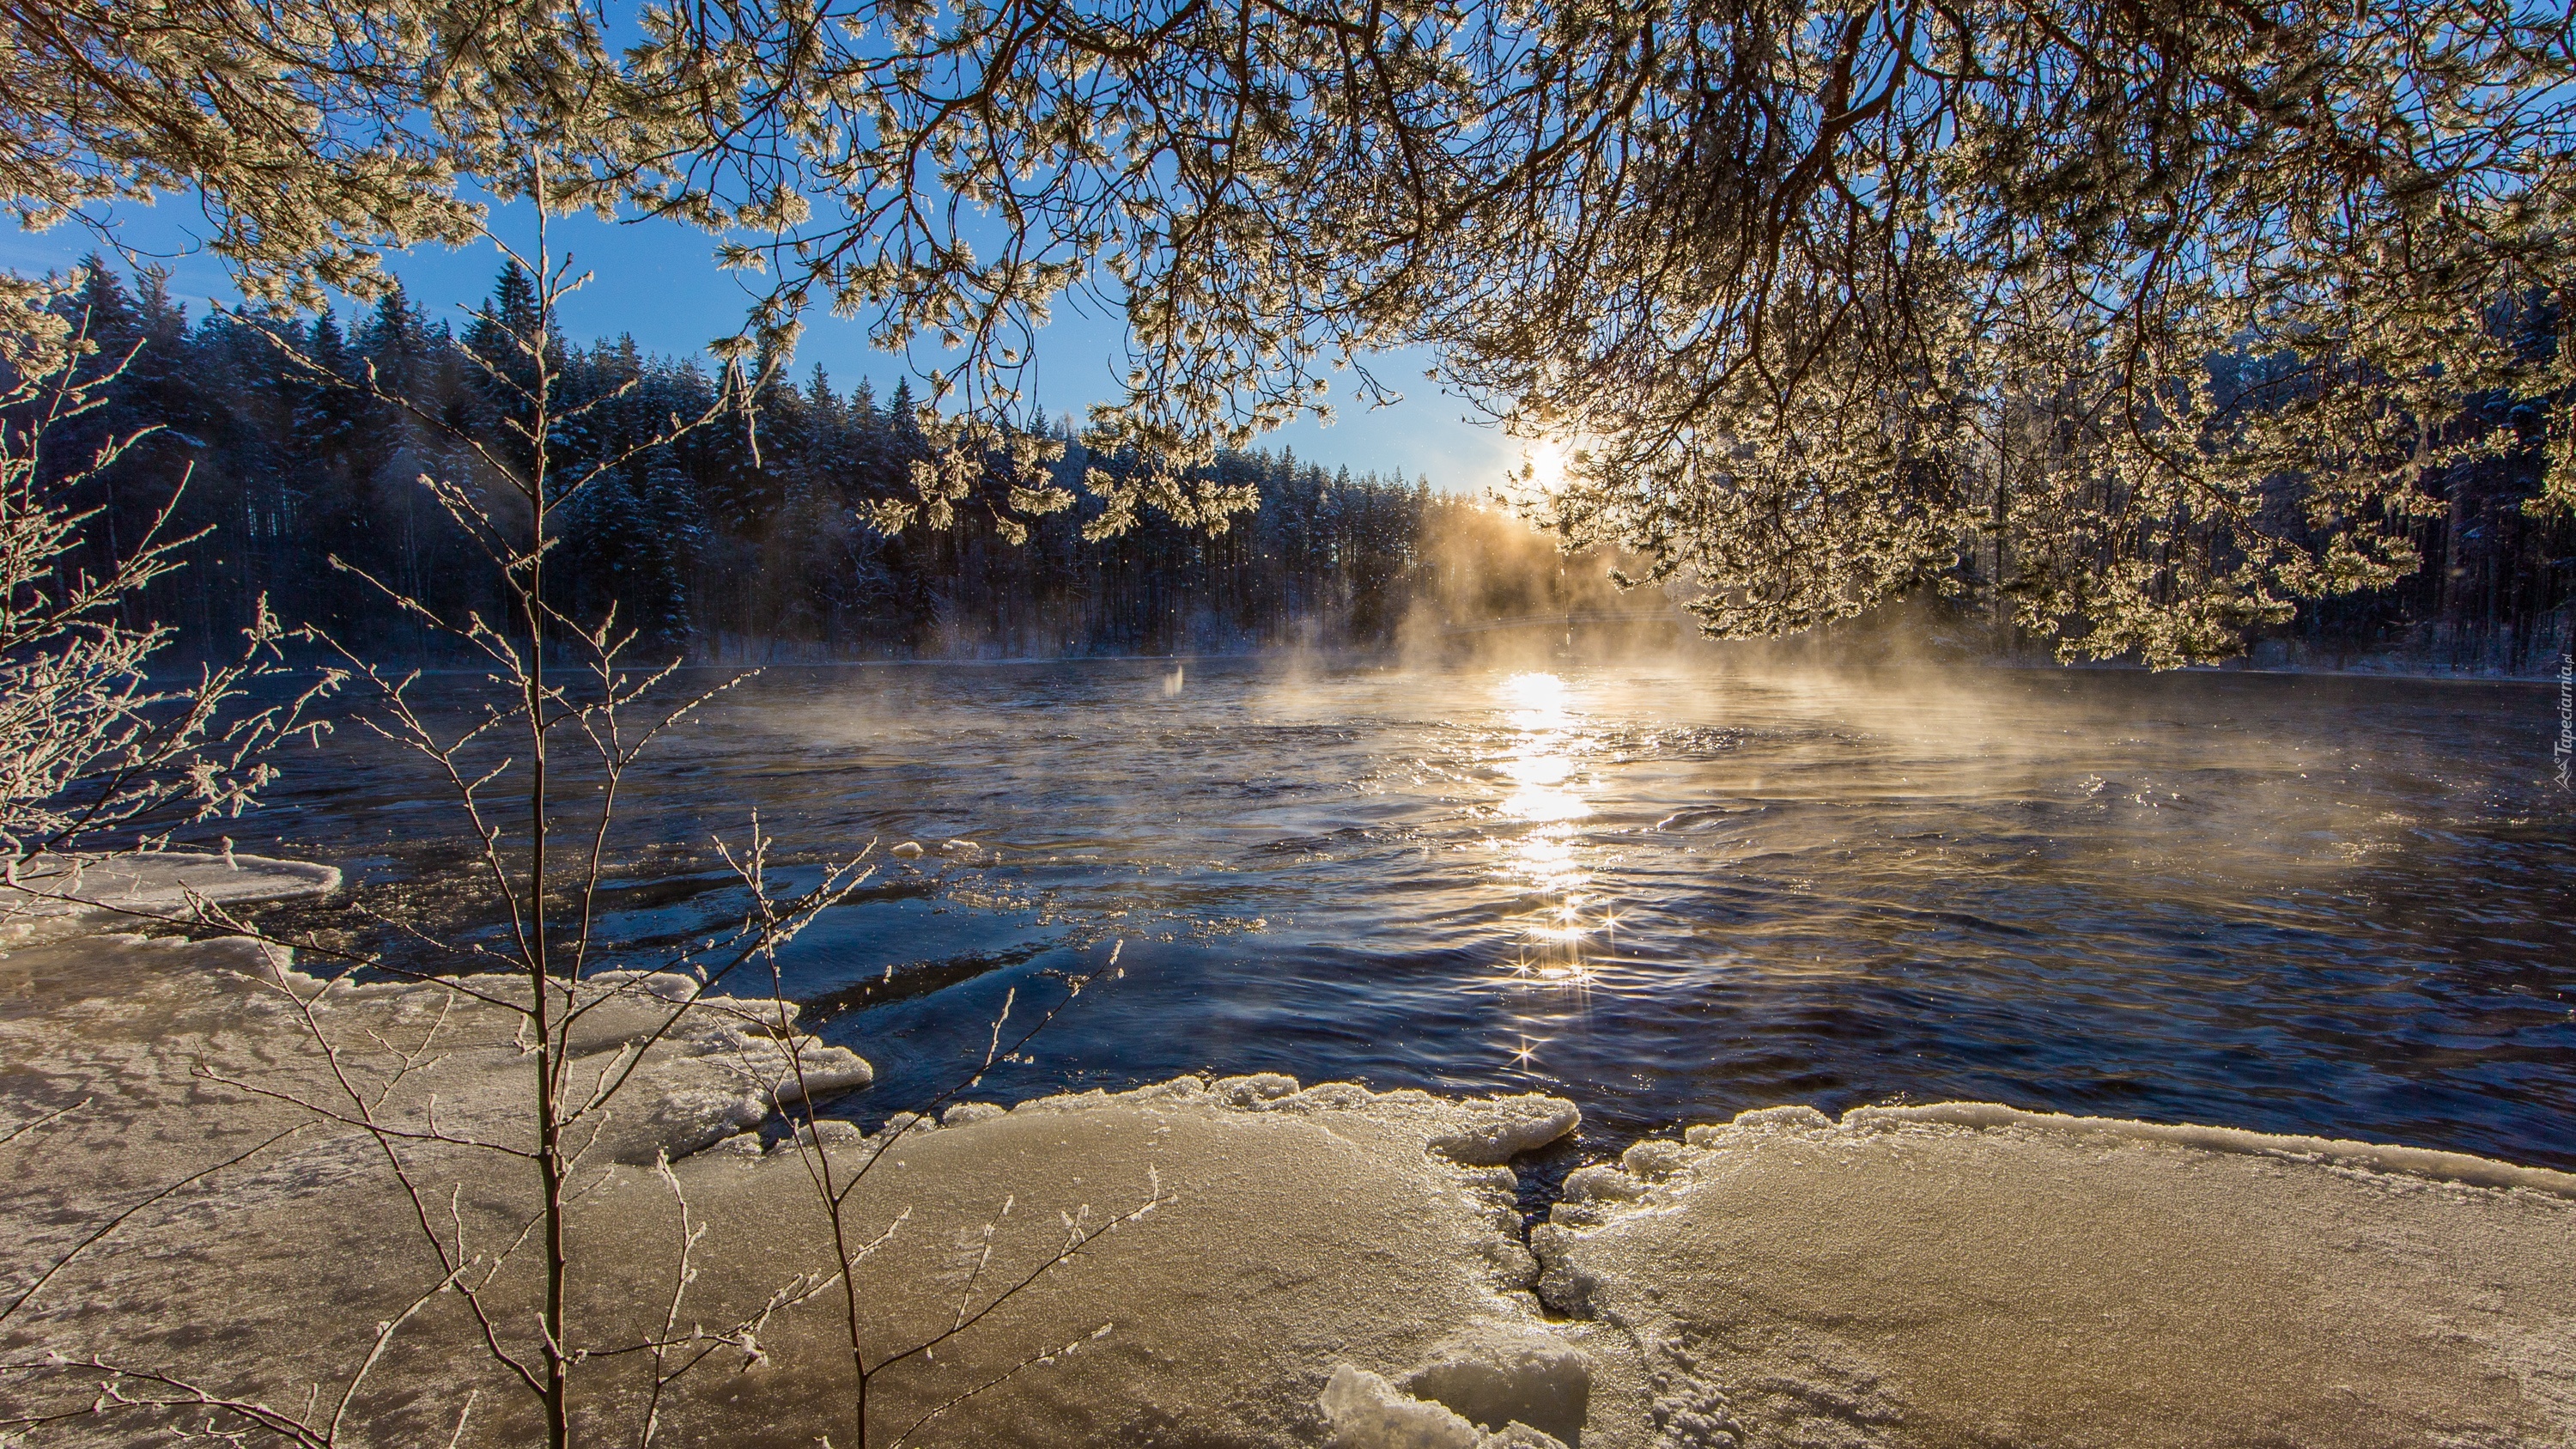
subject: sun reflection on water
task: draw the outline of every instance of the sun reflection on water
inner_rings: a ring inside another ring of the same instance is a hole
[[[1532,672],[1508,676],[1497,688],[1509,732],[1490,765],[1506,792],[1494,807],[1497,820],[1525,826],[1518,834],[1496,833],[1487,844],[1499,857],[1495,874],[1521,901],[1536,896],[1540,904],[1512,918],[1517,938],[1502,965],[1509,986],[1584,993],[1595,971],[1586,949],[1597,935],[1605,935],[1613,918],[1606,903],[1592,890],[1594,871],[1579,822],[1594,812],[1584,793],[1583,755],[1590,746],[1566,682],[1552,673]],[[1523,1033],[1518,1056],[1525,1058],[1531,1039]]]
[[[1499,806],[1507,818],[1536,822],[1563,822],[1590,816],[1591,805],[1573,788],[1579,765],[1572,751],[1575,717],[1568,707],[1566,684],[1552,673],[1526,673],[1509,676],[1501,686],[1514,739],[1495,767],[1514,788]]]

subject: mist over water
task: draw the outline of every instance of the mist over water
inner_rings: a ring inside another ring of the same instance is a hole
[[[1587,1148],[1760,1105],[1980,1098],[2035,1108],[2403,1141],[2576,1169],[2576,809],[2548,780],[2556,696],[2545,689],[2317,678],[1924,668],[1873,675],[1722,672],[1706,661],[1598,666],[1544,655],[1515,667],[1389,669],[1283,658],[772,671],[696,719],[637,790],[608,928],[640,947],[705,933],[740,905],[704,841],[760,812],[795,877],[870,840],[922,844],[800,939],[780,964],[784,988],[881,1070],[877,1085],[837,1108],[864,1121],[916,1105],[983,1054],[1006,991],[1021,1022],[1118,947],[1123,979],[1101,983],[972,1095],[995,1101],[1214,1069],[1467,1092],[1549,1089],[1583,1104]],[[361,901],[403,897],[465,925],[491,916],[459,888],[461,831],[423,785],[343,732],[332,765],[297,769],[260,845],[355,866]]]

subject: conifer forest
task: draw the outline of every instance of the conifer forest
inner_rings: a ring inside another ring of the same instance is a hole
[[[633,382],[632,393],[558,431],[555,448],[570,461],[614,453],[667,418],[717,412],[717,423],[645,449],[576,498],[551,566],[568,617],[618,616],[656,650],[703,660],[1030,657],[1222,652],[1283,646],[1391,648],[1411,623],[1436,633],[1558,613],[1638,615],[1650,602],[1614,587],[1598,550],[1569,558],[1498,502],[1437,493],[1394,472],[1328,470],[1285,451],[1225,451],[1203,469],[1219,487],[1251,488],[1259,505],[1215,532],[1154,515],[1111,539],[1083,537],[1104,504],[1088,494],[1015,545],[967,506],[947,529],[872,527],[869,505],[908,494],[907,469],[928,454],[911,383],[839,385],[819,368],[770,368],[746,406],[724,404],[722,381],[701,360],[644,355],[629,338],[555,339],[566,411]],[[417,477],[474,474],[455,438],[494,436],[505,395],[474,364],[479,331],[526,327],[533,304],[525,277],[505,268],[488,300],[449,323],[397,289],[357,315],[191,314],[150,268],[124,273],[95,258],[59,305],[97,344],[92,367],[124,369],[58,455],[85,458],[107,436],[145,436],[96,481],[90,567],[104,567],[176,500],[162,536],[192,536],[181,567],[153,581],[148,608],[191,653],[223,647],[266,596],[281,619],[324,622],[377,649],[432,658],[438,645],[388,602],[387,587],[447,611],[476,608],[483,572],[462,566],[462,539]],[[2543,403],[2497,396],[2471,422],[2501,441],[2453,468],[2405,535],[2424,563],[2383,587],[2319,599],[2245,636],[2258,660],[2326,666],[2371,656],[2449,672],[2531,672],[2555,660],[2576,596],[2576,524],[2527,505],[2541,495]],[[1959,658],[2039,653],[2010,622],[2026,562],[1970,531],[1947,574],[1916,589],[1904,627],[1935,652]],[[1070,417],[1029,422],[1066,449],[1051,469],[1067,488],[1089,468],[1133,465],[1086,450]],[[365,369],[445,425],[429,427],[353,385]],[[2250,362],[2210,369],[2239,393],[2260,390],[2262,368]],[[2525,349],[2554,347],[2552,318],[2522,318]],[[279,337],[341,381],[323,380],[288,357]],[[2276,503],[2288,515],[2302,502],[2286,485]]]
[[[1414,604],[1436,596],[1480,621],[1612,597],[1599,568],[1560,569],[1547,543],[1502,512],[1396,476],[1306,464],[1290,452],[1225,452],[1212,467],[1221,484],[1257,488],[1260,507],[1215,534],[1157,518],[1103,542],[1080,537],[1097,504],[1044,519],[1016,546],[965,511],[952,529],[880,533],[863,517],[868,503],[903,493],[908,465],[925,455],[911,384],[840,386],[816,366],[795,381],[776,368],[744,407],[721,404],[722,381],[698,360],[646,356],[626,337],[586,342],[556,338],[565,411],[633,382],[629,395],[557,431],[554,449],[574,462],[616,451],[669,417],[719,412],[716,422],[644,451],[576,496],[549,569],[569,617],[617,617],[659,652],[715,660],[1225,652],[1279,645],[1386,646]],[[262,594],[281,619],[319,622],[389,655],[438,657],[438,644],[388,602],[388,587],[456,616],[480,606],[488,572],[463,566],[463,539],[418,475],[473,476],[457,437],[494,437],[504,398],[472,362],[479,330],[527,326],[532,300],[524,276],[505,270],[489,301],[452,326],[397,290],[358,316],[191,315],[151,270],[124,275],[97,261],[61,305],[97,345],[93,367],[122,367],[105,406],[67,424],[59,455],[86,458],[104,438],[149,430],[96,484],[89,548],[110,557],[140,538],[175,497],[163,534],[196,536],[137,607],[176,628],[182,648],[219,648],[249,622]],[[1513,567],[1440,566],[1432,539],[1508,551]],[[1100,465],[1062,419],[1032,423],[1067,445],[1061,475]],[[354,382],[371,367],[378,387],[414,401],[443,428],[376,400]],[[280,342],[340,379],[315,377]]]

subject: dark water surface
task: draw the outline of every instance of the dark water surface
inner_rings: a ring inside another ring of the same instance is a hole
[[[1465,1092],[1550,1089],[1583,1104],[1589,1148],[1758,1105],[1978,1098],[2044,1109],[2395,1140],[2576,1169],[2576,805],[2550,781],[2557,692],[2539,687],[2253,676],[1930,670],[1897,676],[1733,676],[1686,666],[1430,672],[1215,662],[923,666],[773,671],[696,719],[640,787],[610,929],[638,941],[701,934],[740,906],[702,842],[759,811],[798,880],[825,854],[918,841],[787,953],[784,986],[882,1075],[841,1110],[868,1120],[919,1102],[982,1054],[1006,990],[1021,1021],[1117,947],[1124,978],[1096,988],[974,1095],[996,1100],[1215,1069]],[[407,899],[462,924],[478,914],[458,865],[463,832],[419,775],[345,731],[260,820],[265,847],[353,865],[361,900]]]

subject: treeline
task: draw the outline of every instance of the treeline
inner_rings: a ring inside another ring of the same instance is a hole
[[[1064,655],[1388,644],[1433,596],[1474,612],[1550,607],[1560,593],[1544,543],[1507,516],[1431,493],[1426,482],[1307,465],[1290,453],[1229,453],[1213,465],[1222,482],[1254,485],[1261,506],[1215,536],[1155,519],[1104,543],[1079,537],[1101,506],[1087,495],[1013,546],[969,514],[952,530],[881,535],[861,520],[869,501],[909,495],[909,464],[927,454],[905,382],[881,400],[867,381],[844,393],[818,368],[671,442],[648,447],[571,498],[549,566],[549,594],[574,619],[598,618],[612,603],[654,650],[711,658],[976,654]],[[263,597],[288,623],[311,621],[376,654],[436,656],[435,640],[390,601],[392,589],[453,617],[499,606],[488,568],[418,479],[423,473],[472,482],[479,468],[463,438],[504,446],[512,397],[474,359],[508,356],[505,331],[533,335],[530,289],[512,272],[461,331],[431,319],[399,292],[357,319],[210,316],[192,322],[153,272],[123,278],[94,261],[63,305],[98,345],[97,367],[124,364],[105,405],[48,440],[54,467],[65,468],[109,437],[155,429],[99,481],[87,535],[98,562],[136,546],[174,496],[166,531],[203,534],[137,610],[178,629],[186,648],[222,648]],[[559,471],[617,454],[720,401],[721,381],[695,360],[647,357],[625,336],[584,346],[553,338],[559,409],[633,390],[550,434]],[[1469,582],[1441,562],[1444,537],[1524,554],[1521,580]],[[1087,465],[1121,470],[1129,460],[1089,456],[1058,420],[1048,430],[1069,443],[1058,477],[1072,488]],[[356,385],[372,367],[376,386],[414,404],[395,408]],[[271,330],[332,379],[318,377],[271,338]]]
[[[1088,455],[1062,420],[1043,425],[1067,446],[1056,475],[1080,500],[1011,545],[966,508],[957,527],[882,535],[862,520],[871,500],[909,496],[909,465],[927,455],[906,382],[881,399],[865,380],[844,393],[817,367],[796,384],[773,379],[750,409],[643,451],[575,496],[550,561],[550,594],[572,618],[596,619],[612,605],[654,652],[710,659],[1085,655],[1225,651],[1294,645],[1370,648],[1449,637],[1465,645],[1496,620],[1657,612],[1662,596],[1617,594],[1597,559],[1567,559],[1510,514],[1391,476],[1317,468],[1288,453],[1226,453],[1212,467],[1219,482],[1253,487],[1261,504],[1214,536],[1155,517],[1103,543],[1080,537],[1102,506],[1077,486],[1086,466],[1122,471],[1131,460]],[[379,657],[440,658],[437,640],[390,601],[393,589],[451,616],[500,606],[489,571],[418,478],[476,479],[479,464],[460,439],[505,440],[509,397],[473,359],[506,355],[503,331],[528,329],[532,304],[524,278],[506,271],[488,304],[458,331],[395,293],[357,319],[189,316],[150,270],[125,278],[93,260],[61,305],[99,346],[95,366],[124,365],[106,404],[49,438],[50,466],[66,471],[110,437],[152,430],[95,484],[86,536],[94,571],[135,548],[174,498],[164,536],[195,534],[182,569],[155,581],[128,621],[170,623],[184,651],[223,651],[263,597],[288,623],[315,622]],[[2540,490],[2545,404],[2498,397],[2475,422],[2514,440],[2438,481],[2439,511],[2405,522],[2425,567],[2389,588],[2316,602],[2252,640],[2257,662],[2334,666],[2374,657],[2447,670],[2546,672],[2567,644],[2576,596],[2576,522],[2527,510]],[[578,468],[716,404],[722,384],[697,360],[648,357],[624,336],[583,347],[552,342],[564,407],[634,389],[552,435],[557,458]],[[1962,550],[1958,589],[1930,620],[1937,641],[1966,654],[2022,653],[2007,620],[2012,564],[1973,539]],[[372,366],[379,386],[415,402],[418,414],[373,400],[358,383]],[[315,377],[271,340],[272,329],[337,381]],[[2545,318],[2528,329],[2536,348],[2555,337]]]

